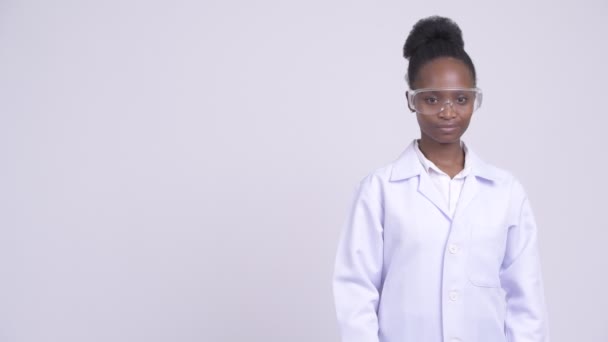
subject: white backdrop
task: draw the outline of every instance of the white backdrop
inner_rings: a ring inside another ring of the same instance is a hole
[[[484,91],[484,106],[475,116],[465,140],[483,158],[516,174],[526,187],[539,223],[542,258],[553,342],[608,341],[607,257],[608,229],[604,216],[608,183],[605,176],[608,121],[606,107],[608,4],[603,0],[516,2],[294,1],[30,1],[0,0],[0,342],[160,341],[338,341],[331,289],[331,276],[337,240],[355,184],[370,171],[395,159],[418,133],[415,119],[404,104],[406,62],[400,55],[405,38],[416,20],[434,13],[451,17],[462,27],[466,47],[478,68],[478,84]]]

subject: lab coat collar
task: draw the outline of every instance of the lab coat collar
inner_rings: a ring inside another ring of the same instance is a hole
[[[404,180],[421,174],[424,170],[422,165],[418,158],[415,149],[415,141],[411,141],[413,142],[405,149],[397,160],[393,164],[390,180],[395,181]],[[500,173],[493,167],[482,161],[467,145],[467,162],[471,164],[471,174],[489,181],[498,181],[501,177]]]

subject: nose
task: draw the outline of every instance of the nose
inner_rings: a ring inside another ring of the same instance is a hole
[[[449,100],[447,100],[442,107],[440,112],[439,113],[440,117],[448,119],[453,118],[457,115],[453,107],[453,103]]]

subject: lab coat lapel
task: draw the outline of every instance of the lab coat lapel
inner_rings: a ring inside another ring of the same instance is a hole
[[[447,203],[422,166],[416,154],[414,142],[412,142],[394,163],[392,168],[390,180],[394,182],[401,181],[415,177],[419,179],[418,191],[450,220],[453,220],[447,208]],[[480,182],[483,181],[493,182],[502,178],[501,173],[486,164],[474,154],[472,150],[467,148],[467,163],[470,163],[472,170],[466,178],[458,203],[454,217],[458,217],[470,204],[477,195],[480,190]]]
[[[477,178],[473,174],[469,174],[465,179],[465,180],[456,209],[454,217],[458,217],[466,208],[476,196],[479,190],[479,186]]]
[[[391,172],[391,181],[401,181],[415,177],[418,177],[418,192],[428,200],[439,210],[443,213],[445,217],[451,220],[451,217],[447,208],[447,204],[440,192],[432,181],[427,173],[424,169],[415,151],[415,140],[405,150],[394,164]]]
[[[451,220],[451,216],[447,207],[447,204],[445,199],[430,178],[430,176],[425,172],[421,172],[419,175],[419,184],[418,191],[439,209],[447,218]]]
[[[466,162],[472,170],[465,179],[465,181],[459,200],[454,217],[459,217],[475,198],[480,190],[480,182],[493,182],[501,178],[499,173],[493,168],[489,166],[484,162],[469,148],[467,148],[467,158]]]

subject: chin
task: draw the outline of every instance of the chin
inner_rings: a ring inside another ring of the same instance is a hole
[[[450,144],[459,143],[462,135],[458,134],[454,135],[439,134],[437,135],[431,136],[432,139],[441,144]]]

